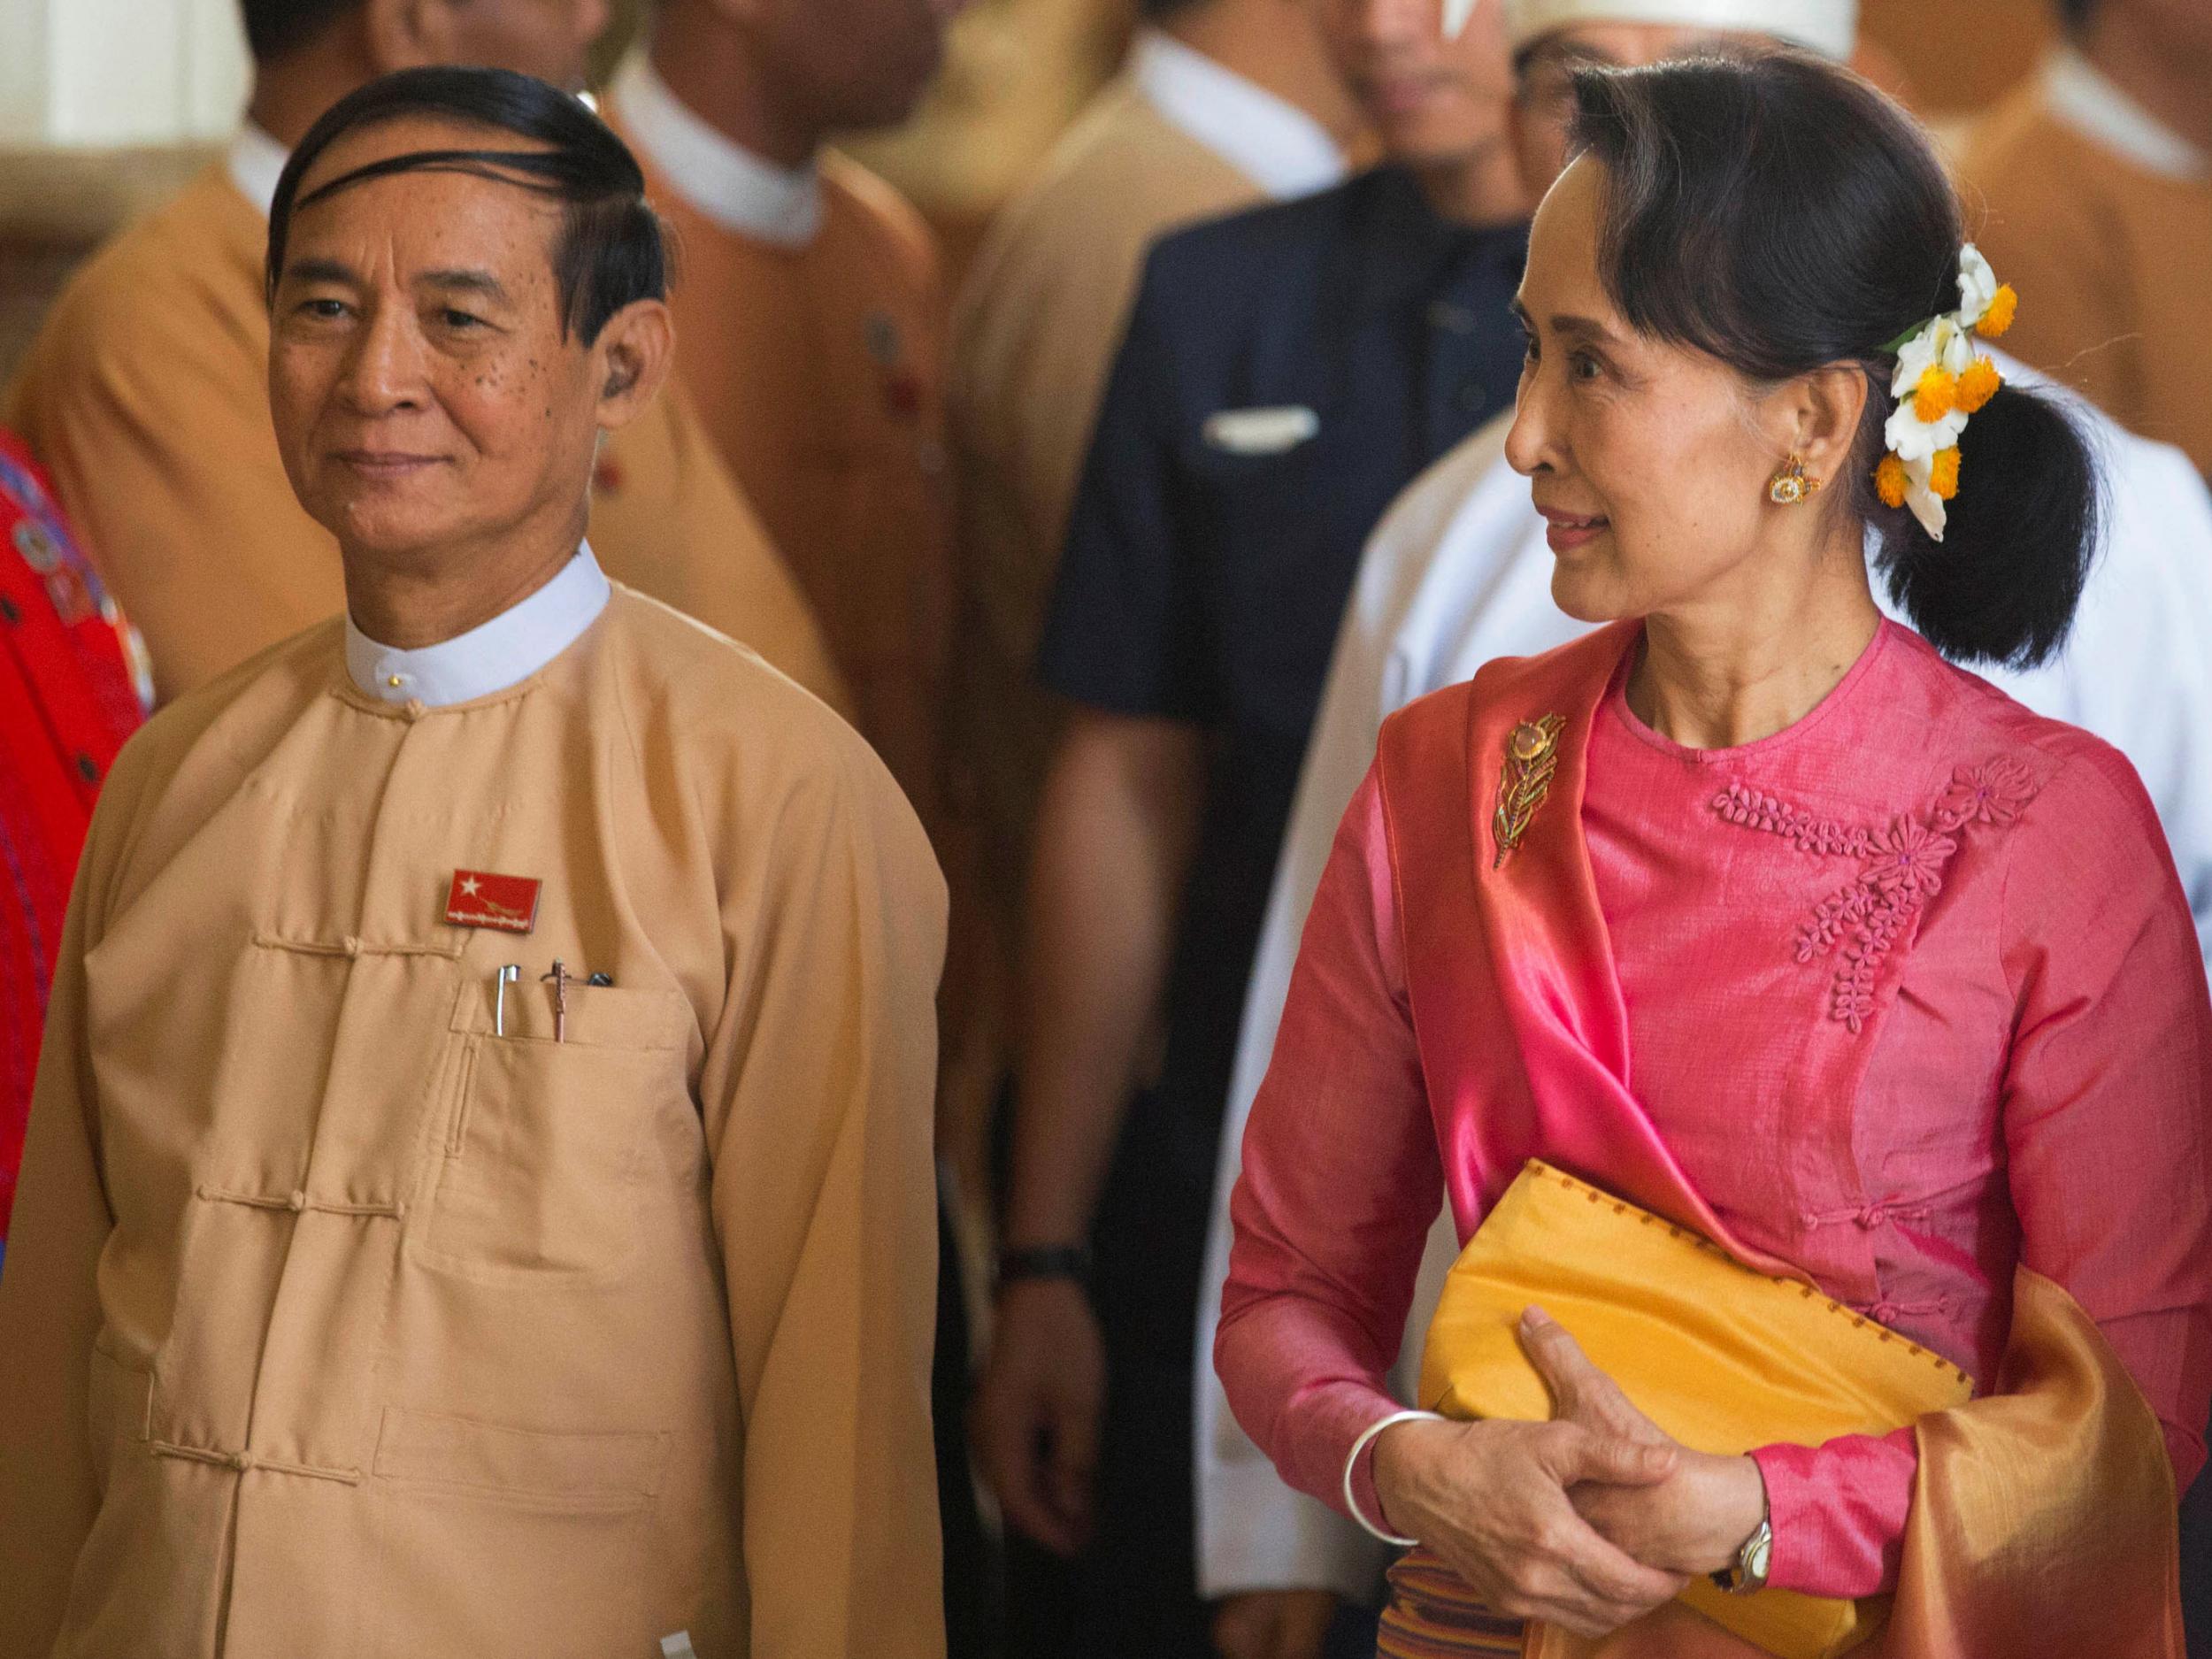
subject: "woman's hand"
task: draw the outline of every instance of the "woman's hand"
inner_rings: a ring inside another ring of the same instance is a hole
[[[1593,1484],[1630,1491],[1655,1486],[1673,1473],[1676,1451],[1578,1423],[1407,1421],[1384,1431],[1374,1442],[1374,1476],[1389,1527],[1419,1539],[1454,1568],[1494,1610],[1509,1617],[1539,1619],[1583,1637],[1606,1635],[1673,1598],[1684,1578],[1645,1566],[1601,1536],[1577,1513],[1568,1491]]]
[[[1584,1484],[1568,1494],[1578,1513],[1608,1540],[1645,1565],[1686,1576],[1720,1571],[1732,1564],[1767,1511],[1763,1479],[1753,1458],[1698,1453],[1671,1440],[1634,1407],[1617,1384],[1588,1359],[1569,1331],[1534,1308],[1523,1317],[1524,1346],[1553,1392],[1556,1421],[1573,1423],[1641,1445],[1672,1448],[1674,1466],[1663,1479],[1645,1484]]]

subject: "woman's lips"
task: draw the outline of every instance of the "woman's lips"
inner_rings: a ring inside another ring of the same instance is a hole
[[[1609,527],[1609,521],[1601,516],[1575,515],[1551,509],[1539,508],[1548,525],[1548,541],[1555,554],[1562,554],[1577,549],[1594,540]]]

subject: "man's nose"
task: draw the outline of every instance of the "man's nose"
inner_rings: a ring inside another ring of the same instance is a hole
[[[411,312],[404,306],[376,305],[356,337],[339,389],[341,396],[356,412],[373,415],[422,406],[425,400],[423,343]]]

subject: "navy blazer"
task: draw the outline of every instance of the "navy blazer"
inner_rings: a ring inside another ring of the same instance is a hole
[[[1525,347],[1509,304],[1525,256],[1525,227],[1478,230],[1440,220],[1408,171],[1385,166],[1317,196],[1240,212],[1166,236],[1151,252],[1104,396],[1040,653],[1041,679],[1062,695],[1110,712],[1202,723],[1212,737],[1208,797],[1170,970],[1168,1045],[1158,1085],[1133,1102],[1096,1229],[1096,1295],[1112,1348],[1162,1370],[1162,1402],[1187,1371],[1219,1129],[1246,980],[1311,722],[1363,542],[1391,501],[1428,465],[1513,400]]]

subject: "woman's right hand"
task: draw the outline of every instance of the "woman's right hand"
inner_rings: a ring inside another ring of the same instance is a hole
[[[1601,1537],[1575,1510],[1567,1489],[1585,1483],[1644,1487],[1665,1480],[1677,1463],[1674,1450],[1571,1422],[1527,1423],[1499,1420],[1461,1423],[1409,1420],[1384,1431],[1373,1443],[1373,1473],[1388,1528],[1417,1539],[1452,1566],[1494,1611],[1508,1617],[1537,1619],[1585,1638],[1607,1635],[1675,1597],[1687,1580],[1643,1565]]]

